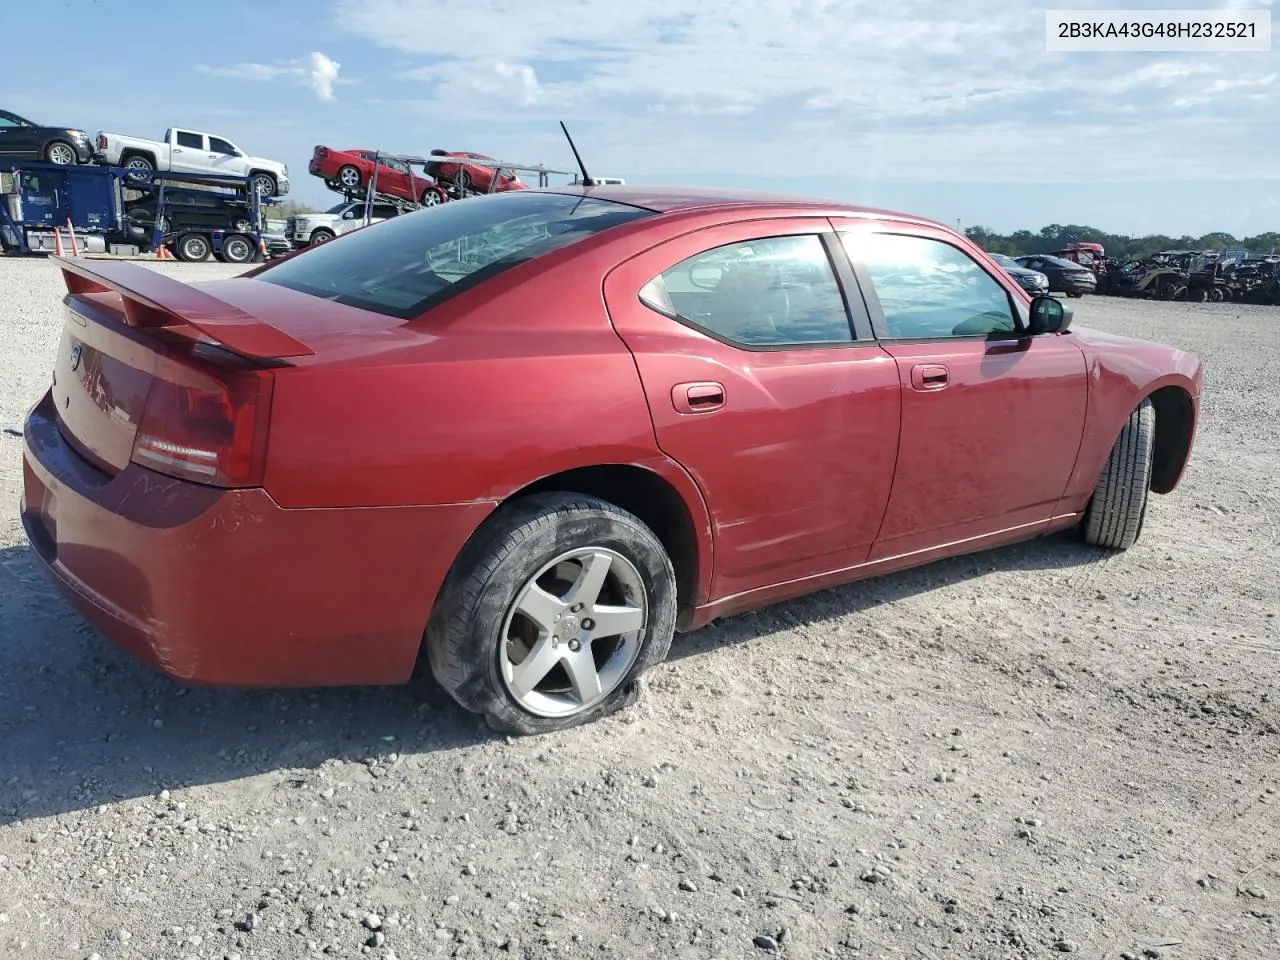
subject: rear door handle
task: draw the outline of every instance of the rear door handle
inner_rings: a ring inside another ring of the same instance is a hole
[[[939,390],[947,386],[949,381],[949,372],[946,366],[938,364],[923,364],[912,367],[911,382],[914,389],[925,391]]]
[[[672,402],[678,412],[684,414],[695,414],[709,412],[722,408],[725,403],[725,390],[722,384],[715,382],[678,383],[672,390]]]

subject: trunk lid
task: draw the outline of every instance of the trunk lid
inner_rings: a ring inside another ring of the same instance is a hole
[[[133,458],[148,401],[158,385],[227,393],[234,399],[239,381],[312,354],[310,346],[191,286],[134,263],[54,258],[62,268],[68,291],[63,332],[54,364],[51,392],[62,437],[87,460],[111,476],[125,468]]]
[[[200,477],[202,468],[221,485],[242,484],[259,471],[272,379],[284,369],[319,364],[362,363],[436,338],[409,328],[404,320],[352,307],[246,277],[191,285],[136,263],[56,258],[67,285],[66,316],[51,388],[61,434],[85,459],[112,476],[132,462],[164,470],[176,463],[188,478]]]

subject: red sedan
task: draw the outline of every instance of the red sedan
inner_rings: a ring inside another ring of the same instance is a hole
[[[441,182],[454,185],[461,197],[470,192],[486,193],[528,189],[527,185],[511,172],[487,164],[465,163],[469,160],[493,161],[492,157],[478,153],[462,151],[450,152],[434,148],[431,152],[433,158],[455,158],[464,162],[452,162],[436,159],[428,161],[425,165],[426,172]]]
[[[399,159],[368,149],[337,150],[317,144],[308,167],[309,173],[324,180],[327,185],[340,189],[351,196],[365,192],[376,168],[377,174],[375,189],[379,192],[429,206],[437,205],[447,199],[443,191],[433,179],[416,175],[410,166]]]
[[[498,194],[391,219],[228,280],[188,284],[131,263],[59,258],[69,292],[52,384],[25,420],[23,520],[30,542],[67,598],[105,634],[153,666],[182,680],[215,685],[400,684],[424,661],[457,701],[503,731],[550,731],[608,714],[638,697],[646,670],[666,657],[674,631],[849,581],[1072,528],[1088,543],[1120,551],[1138,541],[1150,492],[1173,491],[1190,456],[1203,383],[1200,361],[1182,350],[1070,326],[1071,309],[1052,297],[1033,299],[965,237],[930,220],[824,202],[630,187],[559,188]]]

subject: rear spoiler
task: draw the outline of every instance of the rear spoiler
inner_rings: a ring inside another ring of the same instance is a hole
[[[229,351],[252,360],[272,360],[313,355],[312,349],[281,330],[189,284],[130,261],[93,261],[55,256],[51,258],[59,264],[69,293],[73,295],[96,293],[116,293],[122,297],[125,323],[136,328],[191,328],[212,339]]]

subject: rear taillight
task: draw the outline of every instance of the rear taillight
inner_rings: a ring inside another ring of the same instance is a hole
[[[245,487],[261,485],[265,466],[266,434],[273,381],[269,372],[257,370],[235,370],[216,376],[199,369],[165,361],[153,381],[137,429],[131,459],[136,464],[173,477],[221,487]]]
[[[329,152],[327,148],[323,146],[316,146],[314,150],[314,157],[322,157],[327,156],[328,152]]]
[[[100,149],[106,149],[108,146],[108,139],[105,134],[99,133],[97,140],[97,147]]]

